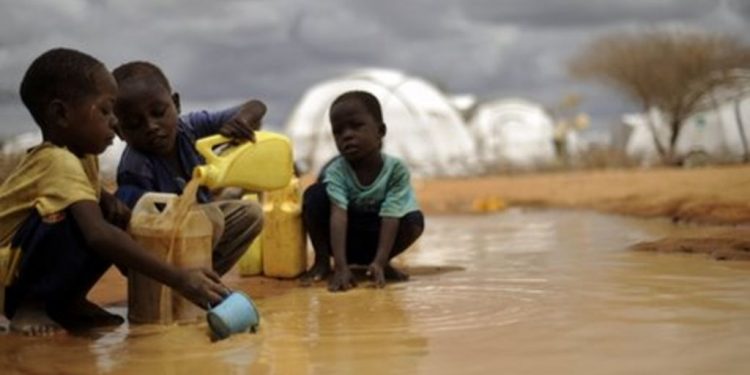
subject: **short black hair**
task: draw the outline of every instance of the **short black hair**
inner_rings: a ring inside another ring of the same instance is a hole
[[[34,60],[27,70],[21,82],[19,91],[21,99],[38,125],[44,127],[46,107],[55,99],[70,101],[80,100],[88,96],[96,94],[96,84],[94,80],[94,73],[96,68],[105,68],[104,64],[92,56],[76,50],[65,48],[55,48],[45,52]]]
[[[363,104],[366,110],[372,115],[374,119],[380,123],[383,123],[383,118],[381,106],[377,98],[372,94],[365,91],[356,90],[354,91],[349,91],[342,94],[335,99],[331,105],[331,108],[337,104],[349,100],[356,100]]]
[[[171,86],[166,76],[158,66],[150,62],[144,61],[133,61],[121,65],[114,69],[112,73],[118,84],[120,84],[131,79],[154,79],[171,93]]]

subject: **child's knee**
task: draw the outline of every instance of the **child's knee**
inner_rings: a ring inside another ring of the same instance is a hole
[[[262,206],[260,203],[251,201],[241,201],[243,205],[242,206],[241,213],[244,217],[242,221],[246,223],[251,232],[252,237],[257,236],[261,231],[263,227],[264,223],[264,219]]]
[[[249,228],[257,226],[262,226],[263,216],[263,212],[261,204],[257,202],[240,200],[229,200],[220,202],[219,205],[223,215],[223,219],[225,228]]]
[[[303,197],[303,201],[307,202],[310,201],[317,201],[321,199],[327,199],[326,185],[323,183],[317,183],[309,186],[304,192]]]
[[[307,212],[313,212],[318,213],[322,210],[324,211],[330,208],[330,203],[326,189],[326,185],[322,183],[317,183],[308,187],[303,194],[303,209]]]
[[[224,215],[222,211],[216,204],[212,203],[206,203],[199,206],[212,224],[212,233],[214,246],[222,236],[225,230],[225,220]]]
[[[424,219],[423,215],[420,211],[416,211],[409,214],[402,219],[403,227],[408,237],[415,240],[421,236],[424,230]]]

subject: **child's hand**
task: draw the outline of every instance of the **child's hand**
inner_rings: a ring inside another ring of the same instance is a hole
[[[379,264],[374,262],[369,265],[367,272],[367,275],[370,276],[374,284],[377,288],[381,288],[385,287],[386,282],[383,267]]]
[[[236,116],[226,123],[219,129],[219,133],[224,136],[232,139],[245,140],[255,141],[254,126],[243,119]]]
[[[356,283],[351,272],[348,268],[344,268],[346,269],[336,270],[330,280],[328,288],[330,292],[344,291],[356,287]]]
[[[100,207],[102,211],[102,215],[106,221],[124,230],[127,229],[131,216],[131,210],[121,201],[109,193],[105,193],[103,192],[101,196]]]
[[[218,275],[212,270],[203,268],[185,270],[177,289],[184,297],[200,307],[205,308],[209,305],[217,304],[222,301],[225,296],[229,293],[229,289],[222,284]]]
[[[220,128],[219,133],[229,138],[241,140],[246,140],[255,141],[255,137],[254,132],[261,128],[261,121],[266,112],[266,106],[262,102],[255,100],[250,100],[241,106],[235,116]]]

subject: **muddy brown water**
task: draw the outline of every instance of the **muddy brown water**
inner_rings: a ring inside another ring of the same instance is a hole
[[[679,374],[750,374],[750,262],[719,262],[695,256],[630,252],[625,249],[633,243],[674,234],[710,230],[706,228],[673,225],[665,220],[644,220],[579,211],[511,211],[493,215],[428,217],[428,229],[417,247],[398,261],[412,272],[412,280],[376,291],[365,282],[352,292],[329,294],[322,284],[309,288],[292,288],[280,294],[256,300],[262,316],[258,334],[241,334],[213,344],[208,337],[206,323],[183,326],[125,326],[84,336],[59,335],[51,338],[26,338],[8,334],[0,335],[0,372],[30,374],[141,374],[482,374],[497,373],[522,374],[623,374],[646,373]],[[109,309],[125,316],[125,307],[115,306]]]

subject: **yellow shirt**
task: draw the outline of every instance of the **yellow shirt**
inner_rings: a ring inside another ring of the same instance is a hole
[[[89,155],[79,158],[67,149],[45,142],[29,151],[0,187],[0,258],[3,258],[3,250],[5,250],[5,259],[0,259],[0,276],[5,276],[6,284],[14,271],[17,254],[11,254],[8,248],[14,235],[34,209],[43,217],[61,212],[73,203],[86,200],[98,201],[100,189],[98,174],[98,158],[94,155]]]

